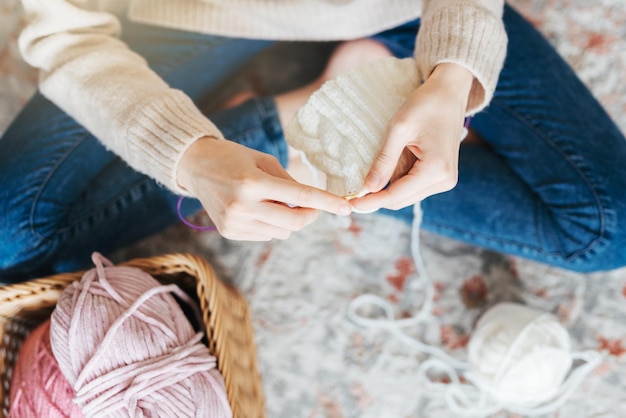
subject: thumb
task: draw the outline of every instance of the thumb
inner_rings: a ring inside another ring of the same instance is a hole
[[[377,155],[369,171],[365,181],[364,188],[370,193],[380,191],[390,180],[395,170],[404,147],[399,141],[394,141],[392,136],[388,136],[384,143],[382,148]]]

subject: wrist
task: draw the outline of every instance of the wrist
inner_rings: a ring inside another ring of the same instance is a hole
[[[461,100],[464,105],[468,105],[467,104],[474,80],[473,74],[466,68],[460,65],[452,63],[440,63],[435,68],[426,82],[436,82],[443,86],[445,86],[451,94]]]
[[[206,136],[200,138],[194,142],[185,150],[178,163],[176,174],[177,178],[176,179],[178,186],[187,191],[193,193],[192,187],[195,176],[194,173],[194,163],[207,156],[207,150],[218,138],[210,136]]]

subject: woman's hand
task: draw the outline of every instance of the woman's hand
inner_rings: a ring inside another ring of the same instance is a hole
[[[256,241],[265,241],[273,238],[284,239],[288,238],[292,231],[297,231],[314,221],[321,210],[340,215],[350,215],[351,205],[343,199],[320,189],[300,184],[293,180],[274,157],[248,148],[233,142],[206,137],[198,140],[183,154],[178,169],[178,184],[199,199],[221,235],[230,239]]]
[[[473,79],[472,74],[466,69],[455,64],[444,63],[437,66],[426,82],[411,94],[389,123],[385,142],[373,164],[366,179],[365,188],[369,193],[363,197],[350,201],[354,208],[363,211],[372,211],[380,208],[399,209],[416,203],[431,195],[449,190],[455,186],[457,181],[459,149],[468,97]],[[389,187],[382,189],[391,181]]]

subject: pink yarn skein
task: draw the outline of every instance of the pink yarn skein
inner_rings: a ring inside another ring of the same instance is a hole
[[[201,341],[202,333],[196,333],[171,293],[183,300],[192,303],[189,297],[175,285],[162,285],[146,273],[136,268],[115,266],[98,253],[93,253],[92,259],[97,268],[87,271],[82,279],[69,286],[61,295],[51,319],[50,338],[52,349],[61,370],[76,392],[75,400],[86,417],[192,417],[231,418],[232,414],[227,398],[222,377],[216,368],[216,360]]]
[[[38,417],[61,418],[80,418],[84,416],[79,407],[72,401],[76,394],[61,372],[52,352],[50,344],[50,321],[46,321],[30,333],[20,349],[11,382],[9,418],[29,418]]]

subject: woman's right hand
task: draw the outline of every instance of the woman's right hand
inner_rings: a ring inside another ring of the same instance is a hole
[[[206,137],[198,140],[185,151],[179,163],[177,175],[179,185],[198,198],[223,237],[236,240],[265,241],[273,238],[287,239],[293,231],[299,230],[313,222],[322,210],[339,215],[348,216],[351,211],[351,206],[346,200],[322,190],[296,182],[282,167],[276,158],[230,141]]]

